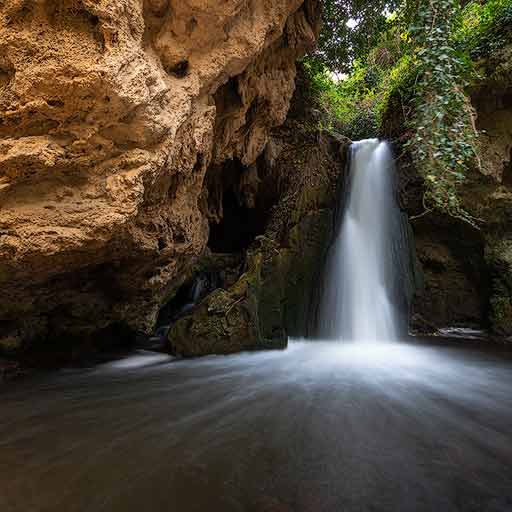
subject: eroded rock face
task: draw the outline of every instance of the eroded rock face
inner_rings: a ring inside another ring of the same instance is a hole
[[[6,0],[0,8],[0,256],[0,339],[18,340],[93,332],[119,322],[146,332],[152,329],[161,301],[175,288],[176,282],[207,245],[211,205],[204,179],[207,170],[234,158],[249,168],[267,144],[269,130],[284,121],[294,87],[296,58],[313,43],[318,29],[318,2],[314,0],[108,0]]]
[[[435,332],[438,328],[453,327],[479,328],[487,327],[487,312],[489,297],[489,275],[484,258],[482,237],[468,226],[441,218],[425,218],[414,222],[416,255],[421,267],[422,278],[413,300],[411,324],[414,330],[422,332]]]

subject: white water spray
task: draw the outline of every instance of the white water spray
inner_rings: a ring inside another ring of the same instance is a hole
[[[397,273],[401,271],[401,266],[396,259],[396,247],[400,245],[400,214],[395,197],[393,157],[389,145],[374,138],[354,143],[351,148],[351,157],[345,204],[337,235],[328,257],[326,280],[320,307],[320,334],[322,338],[370,342],[398,339],[398,313],[394,296],[396,287]]]

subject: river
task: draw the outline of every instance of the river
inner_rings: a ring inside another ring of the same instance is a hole
[[[287,350],[210,357],[194,360],[174,360],[164,355],[141,352],[120,360],[86,369],[48,373],[5,385],[0,391],[0,508],[1,512],[198,511],[331,512],[396,511],[476,512],[512,510],[512,361],[511,353],[486,351],[474,346],[417,343],[355,344],[292,342]]]

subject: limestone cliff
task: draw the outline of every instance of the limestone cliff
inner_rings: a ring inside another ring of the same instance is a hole
[[[151,332],[164,298],[171,296],[208,244],[210,228],[223,219],[222,189],[218,182],[234,180],[247,205],[251,203],[251,168],[267,145],[270,130],[284,121],[294,88],[295,61],[314,41],[318,30],[319,2],[315,0],[5,0],[0,8],[0,160],[0,345],[7,351],[28,340],[84,335],[121,324],[134,331]]]

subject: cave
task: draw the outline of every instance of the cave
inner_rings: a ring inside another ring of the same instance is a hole
[[[209,208],[210,228],[208,246],[213,253],[232,253],[241,252],[248,248],[256,236],[263,234],[268,220],[268,216],[271,206],[259,186],[258,168],[256,164],[248,168],[243,166],[238,160],[228,161],[222,168],[212,168],[207,175],[207,184],[209,199]]]
[[[265,213],[260,211],[255,208],[250,208],[240,203],[232,187],[224,192],[222,201],[223,217],[219,223],[214,222],[210,224],[210,232],[208,246],[214,253],[227,253],[240,252],[244,250],[249,246],[256,236],[262,234],[265,228],[267,217]]]

